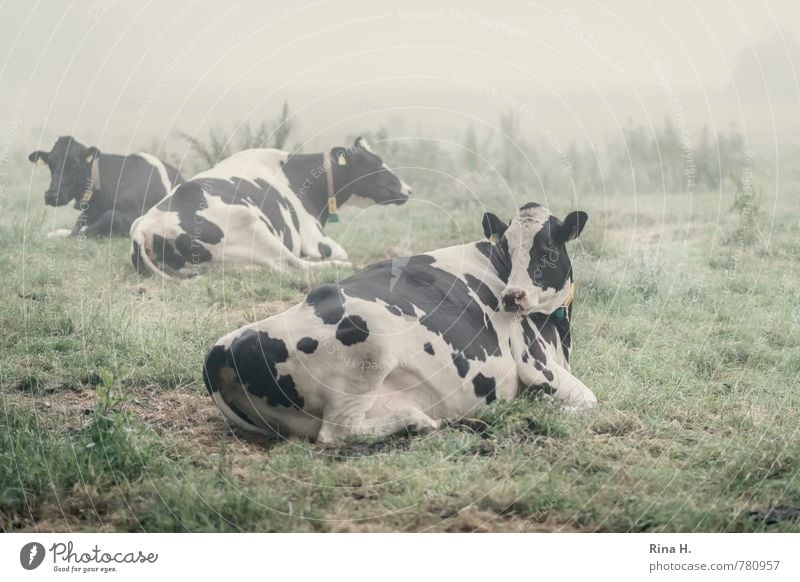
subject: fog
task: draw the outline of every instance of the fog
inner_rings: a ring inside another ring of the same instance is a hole
[[[50,145],[56,136],[70,134],[105,149],[128,150],[175,140],[179,131],[202,135],[215,126],[233,129],[239,121],[258,122],[273,118],[287,100],[294,118],[293,148],[338,143],[350,134],[385,126],[392,137],[407,139],[422,135],[459,140],[469,125],[486,132],[497,131],[499,114],[516,111],[525,135],[537,139],[581,142],[614,137],[626,123],[660,125],[669,116],[679,128],[708,126],[714,133],[733,127],[753,143],[791,140],[798,125],[797,107],[800,91],[795,65],[800,54],[796,26],[800,12],[796,2],[586,2],[554,3],[516,0],[500,3],[433,0],[387,3],[342,0],[310,2],[142,2],[105,0],[57,2],[11,0],[0,4],[0,127],[7,147],[27,150]]]

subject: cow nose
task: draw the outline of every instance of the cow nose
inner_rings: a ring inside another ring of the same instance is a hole
[[[411,197],[413,193],[413,189],[407,184],[403,182],[401,192],[407,196],[407,197]]]
[[[522,304],[526,298],[526,293],[520,289],[509,289],[503,294],[502,299],[503,306],[506,311],[511,312],[521,311]]]
[[[46,204],[51,204],[55,203],[57,199],[58,193],[54,191],[48,191],[46,192],[45,193],[45,200]]]

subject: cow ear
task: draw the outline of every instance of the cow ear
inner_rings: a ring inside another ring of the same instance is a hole
[[[567,215],[564,220],[556,235],[557,242],[567,242],[575,239],[579,236],[588,220],[588,214],[582,211],[574,211]]]
[[[333,147],[330,152],[331,159],[335,165],[344,166],[347,164],[347,150],[342,147]]]
[[[370,152],[372,151],[367,141],[363,136],[360,136],[355,139],[354,144],[354,148],[356,151],[361,150],[365,150]]]
[[[31,153],[28,157],[29,161],[36,163],[47,163],[48,153],[40,150]]]
[[[88,148],[87,149],[84,157],[86,162],[91,163],[100,155],[99,149],[93,146]]]
[[[507,229],[507,225],[502,220],[492,213],[485,213],[483,217],[482,223],[485,236],[494,244],[498,244],[501,238]]]

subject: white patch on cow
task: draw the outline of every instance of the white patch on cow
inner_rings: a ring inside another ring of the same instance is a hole
[[[168,195],[172,190],[172,183],[169,178],[167,170],[163,162],[151,154],[142,152],[134,154],[142,158],[152,166],[156,168],[165,191]]]
[[[360,137],[359,136],[357,145],[366,151],[374,153],[366,139],[362,137]]]
[[[288,181],[281,169],[281,164],[287,160],[288,156],[286,152],[275,149],[249,149],[238,152],[227,158],[217,163],[214,167],[193,176],[192,180],[199,180],[206,177],[211,178],[221,178],[228,179],[235,176],[255,182],[256,179],[265,179],[276,188],[283,183],[288,187]]]

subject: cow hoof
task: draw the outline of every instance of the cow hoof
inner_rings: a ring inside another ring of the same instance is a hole
[[[424,418],[420,418],[411,423],[407,428],[407,430],[418,434],[426,434],[438,430],[440,427],[441,422],[426,416]]]
[[[70,236],[72,230],[66,229],[57,229],[47,234],[47,238],[65,238]]]
[[[597,400],[592,393],[591,397],[584,398],[579,401],[573,401],[569,404],[564,407],[567,412],[576,413],[594,408],[597,404]]]

